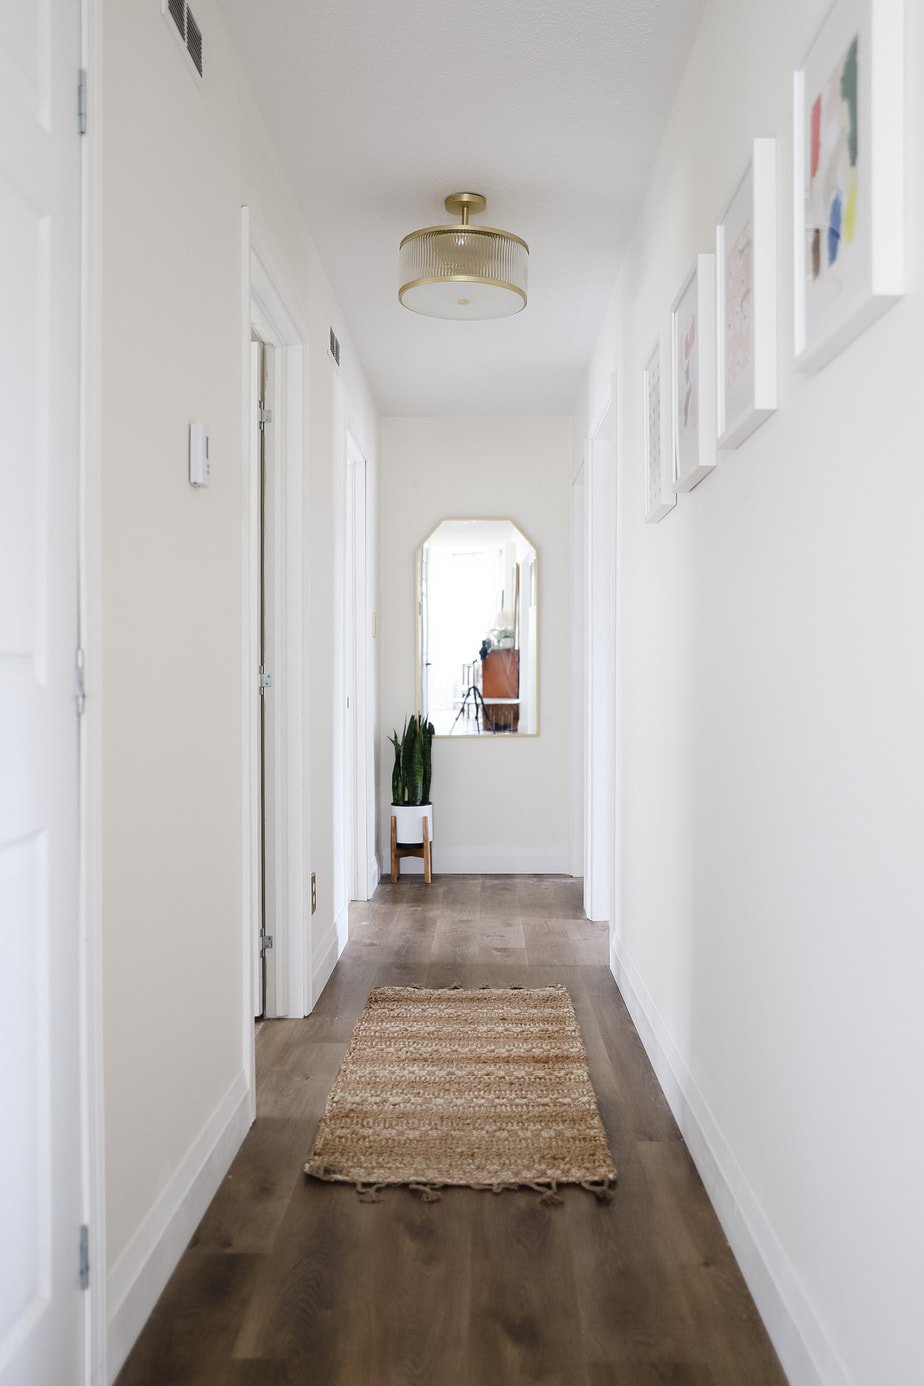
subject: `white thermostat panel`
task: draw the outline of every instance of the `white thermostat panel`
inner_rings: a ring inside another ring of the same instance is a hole
[[[206,487],[209,483],[209,441],[208,432],[204,424],[191,422],[189,428],[189,482],[194,487]]]

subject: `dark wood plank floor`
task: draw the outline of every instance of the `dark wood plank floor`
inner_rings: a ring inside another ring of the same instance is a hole
[[[269,1022],[258,1033],[258,1118],[118,1380],[120,1386],[533,1386],[782,1386],[786,1381],[607,967],[607,930],[583,918],[580,883],[557,877],[442,877],[428,888],[418,879],[380,887],[372,903],[352,909],[351,941],[313,1015],[304,1021]],[[456,984],[568,985],[581,1024],[600,1108],[620,1175],[615,1201],[607,1207],[579,1189],[564,1189],[564,1207],[542,1207],[534,1193],[446,1190],[438,1203],[425,1204],[407,1190],[389,1190],[380,1204],[360,1204],[352,1188],[306,1181],[300,1167],[367,992],[377,984]]]

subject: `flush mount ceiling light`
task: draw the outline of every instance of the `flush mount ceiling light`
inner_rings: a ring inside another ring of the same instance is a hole
[[[520,237],[500,229],[469,225],[469,214],[484,212],[487,200],[478,193],[460,192],[445,198],[446,211],[461,215],[460,225],[423,228],[406,235],[400,244],[400,302],[409,310],[428,316],[447,319],[486,319],[513,315],[526,306],[528,244]]]

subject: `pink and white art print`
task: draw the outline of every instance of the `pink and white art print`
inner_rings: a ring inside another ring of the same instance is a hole
[[[774,139],[760,139],[753,141],[752,156],[716,229],[718,434],[720,448],[737,447],[776,407],[776,260],[775,237],[776,201],[776,159]]]
[[[662,405],[661,345],[660,339],[653,348],[643,369],[643,441],[645,488],[645,522],[653,523],[661,520],[676,504],[668,462],[669,449],[664,442],[666,412]]]
[[[903,288],[903,5],[902,0],[836,0],[794,80],[795,224],[795,342],[798,366],[816,368],[826,363],[900,295]]]
[[[716,433],[715,256],[699,254],[694,267],[673,303],[671,313],[672,398],[672,475],[674,491],[690,491],[716,464]]]

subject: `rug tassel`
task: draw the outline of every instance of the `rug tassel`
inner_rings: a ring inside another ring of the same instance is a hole
[[[541,1206],[554,1206],[563,1204],[563,1199],[557,1195],[557,1181],[552,1181],[549,1187],[540,1184],[532,1183],[527,1186],[541,1195],[538,1201]]]
[[[408,1186],[413,1192],[420,1194],[421,1198],[424,1203],[431,1203],[441,1200],[441,1195],[435,1188],[430,1185],[413,1183]]]
[[[593,1193],[597,1197],[598,1201],[608,1203],[613,1201],[613,1192],[608,1182],[581,1181],[581,1187],[586,1190]]]
[[[382,1184],[365,1186],[360,1182],[357,1182],[355,1186],[359,1200],[364,1203],[377,1203],[382,1201],[381,1191],[387,1186]]]

